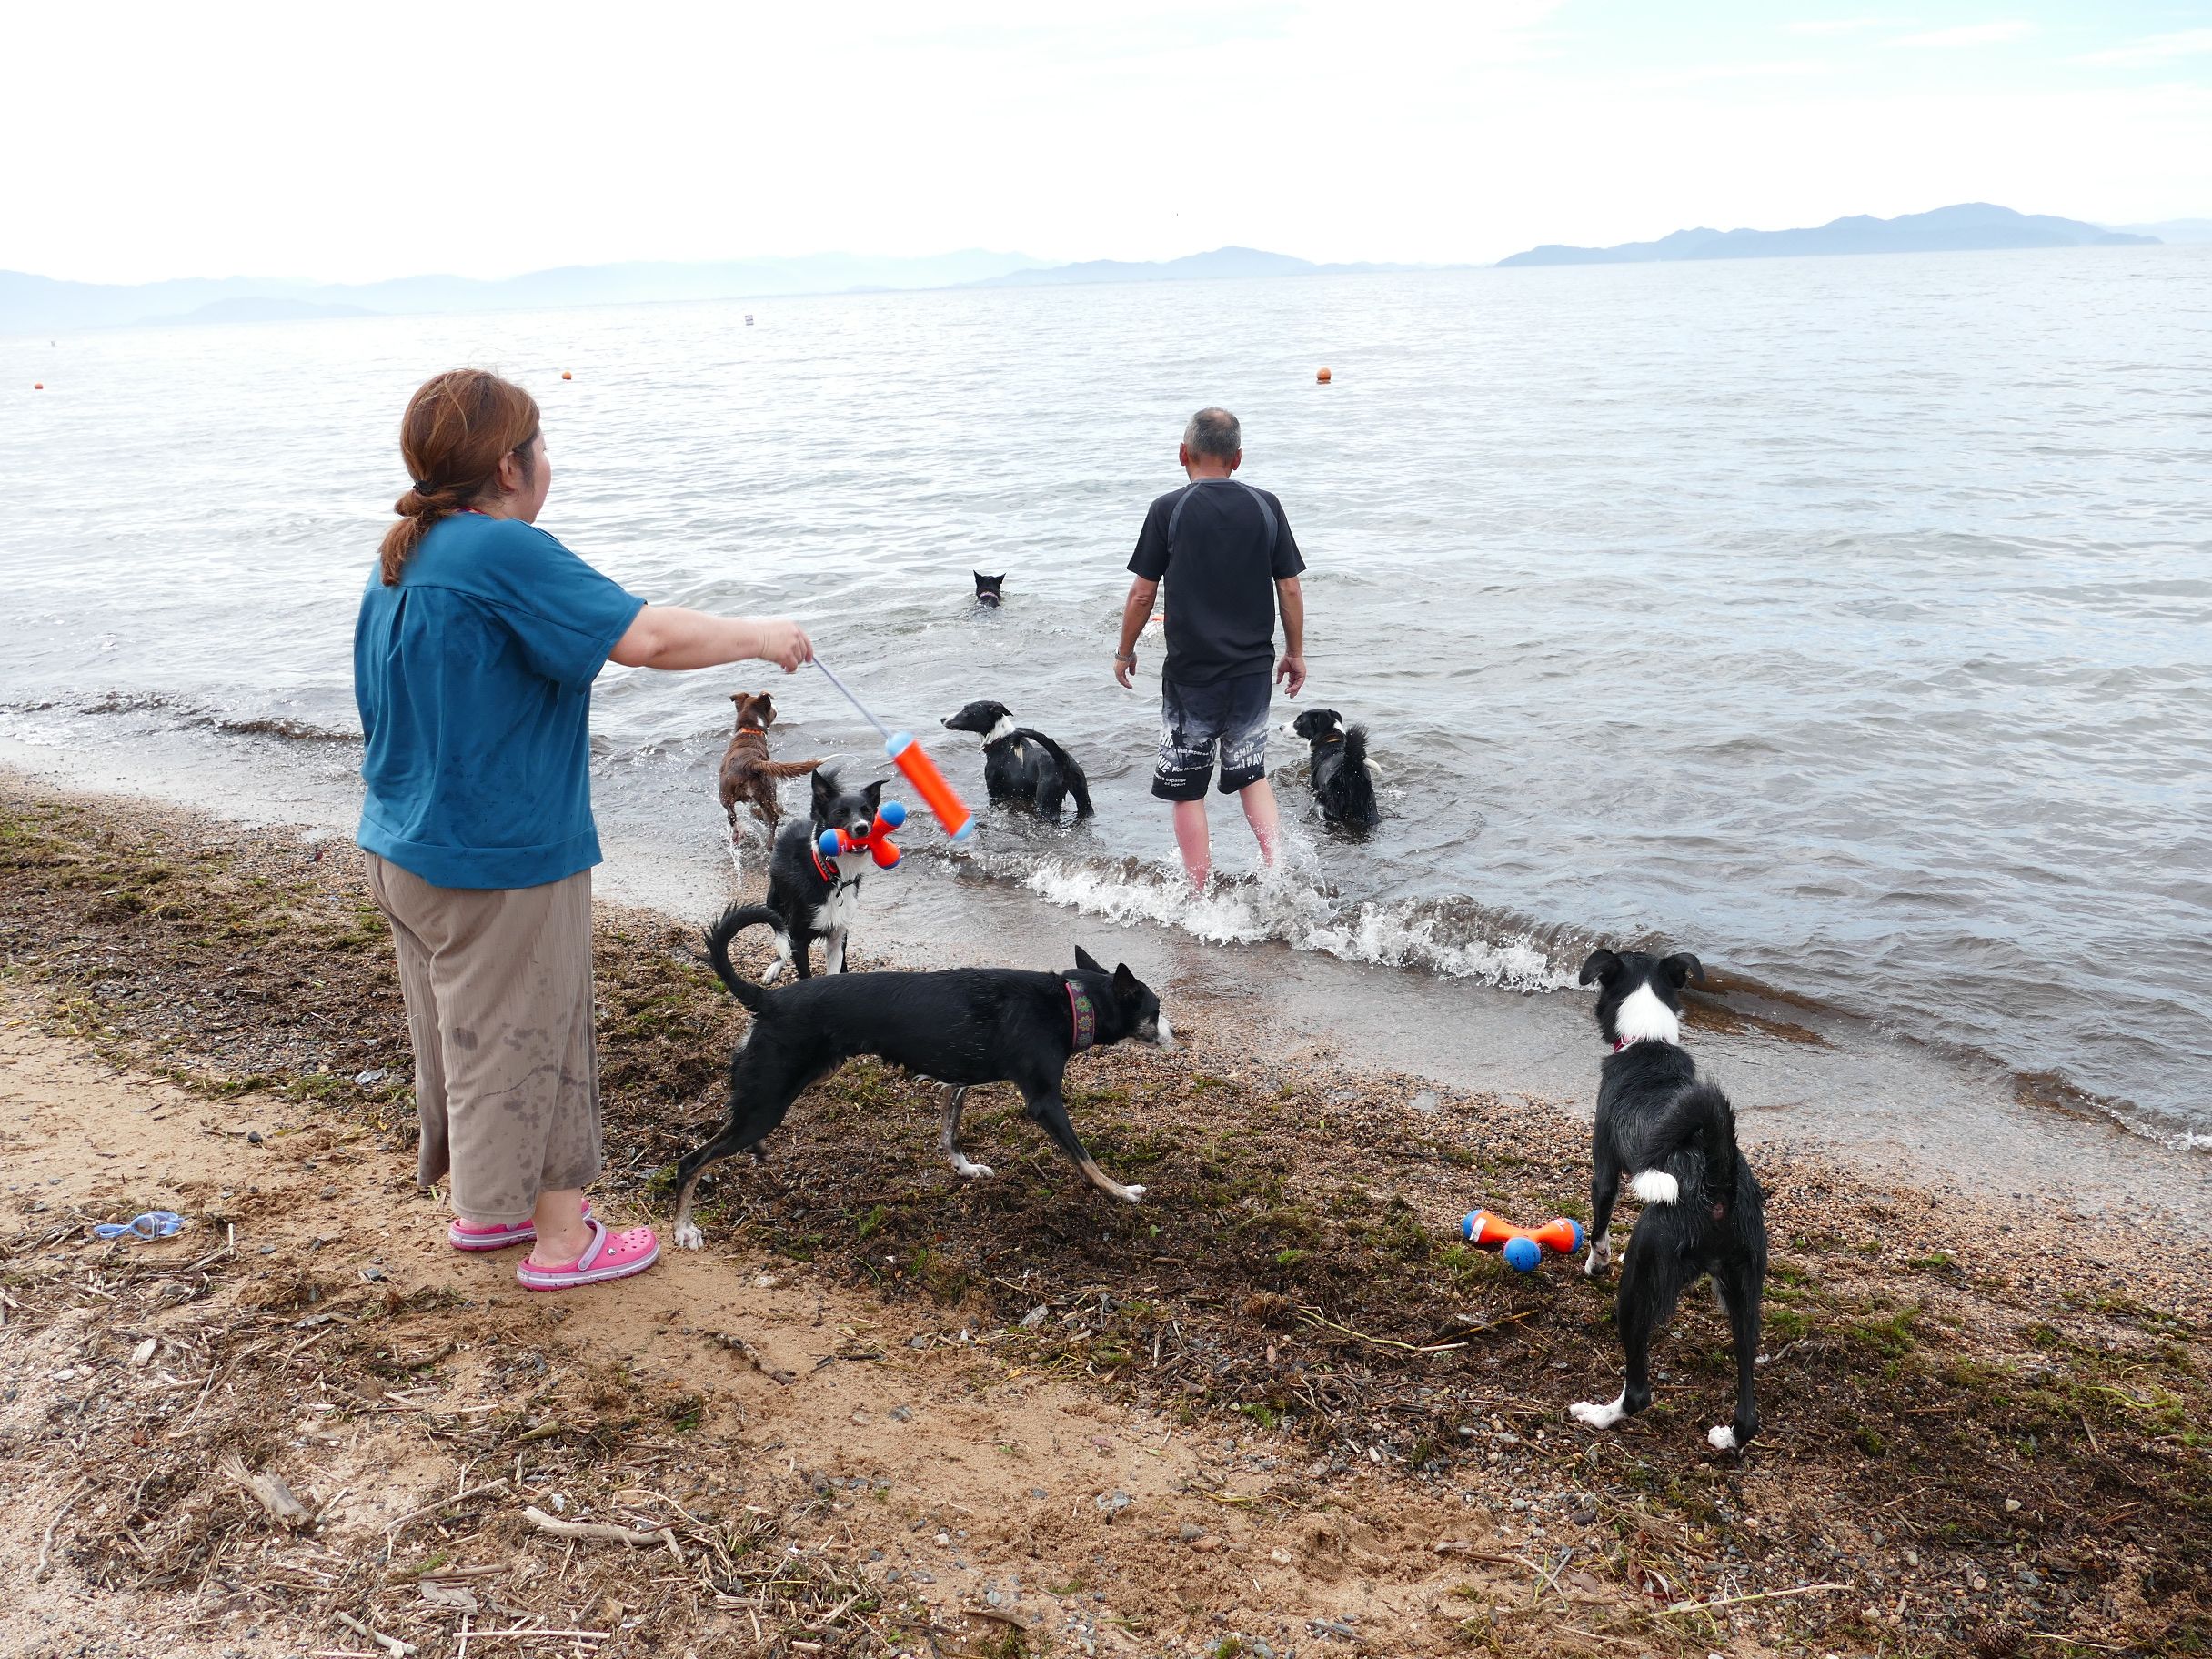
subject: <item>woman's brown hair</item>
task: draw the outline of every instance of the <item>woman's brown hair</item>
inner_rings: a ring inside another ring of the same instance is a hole
[[[534,469],[533,447],[540,427],[539,407],[526,391],[487,370],[461,369],[441,373],[425,383],[411,397],[402,423],[401,450],[414,484],[394,505],[402,519],[387,531],[381,547],[382,583],[396,586],[404,565],[434,524],[470,505],[495,480],[500,461],[509,454],[518,455],[527,480]]]

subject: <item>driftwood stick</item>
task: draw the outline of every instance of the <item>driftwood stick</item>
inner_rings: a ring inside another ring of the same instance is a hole
[[[672,1531],[666,1526],[648,1532],[609,1523],[574,1522],[558,1519],[531,1505],[524,1510],[525,1518],[538,1530],[569,1540],[601,1540],[617,1542],[637,1546],[666,1546],[680,1562],[685,1559]],[[478,1633],[478,1640],[489,1633]]]
[[[1815,1584],[1775,1591],[1723,1597],[1699,1602],[1680,1602],[1670,1604],[1660,1611],[1667,1615],[1699,1612],[1772,1599],[1779,1599],[1805,1594],[1847,1591],[1853,1586],[1841,1584]]]
[[[383,1648],[396,1659],[407,1659],[417,1651],[416,1645],[397,1638],[386,1635],[342,1611],[334,1611],[334,1616],[338,1622]]]
[[[78,1496],[88,1483],[88,1477],[82,1477],[68,1493],[45,1528],[42,1540],[34,1574],[34,1583],[43,1582],[52,1574],[51,1549],[57,1528]]]
[[[313,1514],[279,1476],[266,1471],[259,1473],[250,1473],[236,1453],[228,1453],[217,1461],[217,1471],[254,1497],[272,1517],[289,1529],[298,1531],[313,1523]]]
[[[506,1492],[508,1483],[502,1478],[447,1495],[407,1513],[387,1526],[387,1544],[401,1528],[421,1517],[471,1498]]]

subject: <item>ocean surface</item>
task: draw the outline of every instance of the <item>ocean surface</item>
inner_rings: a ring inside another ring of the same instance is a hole
[[[543,527],[653,601],[799,617],[841,674],[980,797],[976,743],[935,723],[970,698],[998,698],[1085,761],[1100,812],[1075,831],[990,815],[972,859],[910,830],[910,870],[880,880],[871,903],[989,915],[1014,960],[1081,926],[1149,930],[1229,963],[1286,950],[1358,964],[1370,1007],[1469,982],[1552,998],[1594,943],[1666,941],[1769,999],[2010,1081],[2003,1095],[2091,1110],[2172,1147],[2212,1147],[2212,247],[2175,246],[864,296],[504,315],[127,330],[0,340],[0,738],[47,753],[204,773],[211,806],[253,756],[343,783],[357,733],[347,656],[354,608],[403,477],[395,431],[412,387],[457,362],[498,367],[541,399],[556,477]],[[1110,676],[1125,560],[1191,409],[1218,400],[1244,419],[1247,477],[1277,491],[1306,554],[1312,704],[1369,724],[1388,819],[1368,841],[1342,841],[1310,823],[1302,745],[1282,739],[1271,758],[1294,832],[1290,870],[1262,880],[1233,806],[1216,802],[1222,885],[1202,903],[1183,892],[1164,810],[1148,798],[1160,644],[1146,640],[1139,693]],[[881,765],[875,739],[816,672],[608,670],[594,706],[602,820],[696,870],[728,862],[711,783],[737,688],[779,693],[778,754]],[[1003,611],[974,608],[970,570],[1008,573]]]

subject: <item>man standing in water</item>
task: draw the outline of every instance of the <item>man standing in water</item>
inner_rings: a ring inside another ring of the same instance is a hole
[[[1165,624],[1167,652],[1162,677],[1161,738],[1151,792],[1172,804],[1177,844],[1192,884],[1202,893],[1212,870],[1205,794],[1219,749],[1220,790],[1238,795],[1265,864],[1272,869],[1277,858],[1278,812],[1263,768],[1272,670],[1293,699],[1305,683],[1300,573],[1305,567],[1280,503],[1272,494],[1232,478],[1242,460],[1240,422],[1226,409],[1209,407],[1191,417],[1178,456],[1191,482],[1152,502],[1128,568],[1135,576],[1126,599],[1114,673],[1121,685],[1131,689],[1136,666],[1135,644],[1153,609],[1162,578],[1171,578],[1173,606]],[[1273,626],[1278,605],[1283,626],[1284,654],[1274,661]]]

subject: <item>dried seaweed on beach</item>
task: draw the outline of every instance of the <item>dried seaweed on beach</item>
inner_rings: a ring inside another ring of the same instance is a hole
[[[1470,1521],[1423,1550],[1467,1572],[1469,1594],[1430,1625],[1439,1643],[1510,1653],[1708,1651],[1718,1645],[1905,1651],[2183,1651],[2212,1640],[2212,1473],[2205,1252],[2187,1241],[2117,1263],[2099,1260],[2069,1219],[1880,1188],[1811,1155],[1761,1154],[1776,1245],[1761,1386],[1767,1430],[1744,1461],[1714,1459],[1701,1434],[1730,1376],[1724,1322],[1693,1296],[1659,1348],[1660,1404],[1618,1434],[1593,1439],[1563,1420],[1565,1401],[1610,1395],[1619,1368],[1607,1291],[1562,1265],[1523,1277],[1453,1240],[1462,1210],[1576,1214],[1587,1192],[1583,1131],[1546,1102],[1449,1091],[1415,1111],[1417,1081],[1254,1056],[1203,1037],[1187,1058],[1098,1052],[1071,1069],[1070,1107],[1102,1164],[1151,1188],[1141,1208],[1096,1202],[1002,1098],[981,1093],[969,1110],[970,1149],[999,1178],[959,1183],[936,1154],[933,1091],[865,1061],[809,1092],[760,1164],[710,1176],[703,1216],[730,1270],[862,1292],[933,1344],[1007,1381],[1049,1379],[1236,1443],[1236,1483],[1194,1494],[1225,1526],[1344,1519],[1300,1562],[1372,1562],[1393,1502]],[[400,1642],[454,1641],[467,1598],[473,1628],[593,1631],[568,1641],[615,1653],[639,1632],[727,1631],[735,1651],[790,1652],[988,1651],[989,1607],[958,1640],[917,1624],[840,1534],[860,1498],[771,1459],[705,1490],[691,1436],[727,1407],[602,1377],[525,1312],[420,1298],[303,1260],[276,1264],[207,1250],[182,1270],[125,1256],[87,1270],[49,1213],[18,1209],[0,1275],[9,1332],[83,1347],[104,1379],[158,1328],[173,1408],[129,1426],[128,1394],[86,1392],[65,1417],[0,1444],[11,1486],[80,1494],[54,1522],[55,1557],[115,1590],[187,1596],[196,1620],[267,1614],[364,1644],[335,1614]],[[168,1077],[203,1100],[285,1102],[287,1156],[405,1181],[412,1078],[387,942],[350,861],[289,837],[45,795],[12,784],[0,793],[0,964],[39,1017],[116,1061]],[[719,1111],[722,1065],[744,1017],[693,958],[689,930],[653,914],[602,910],[598,960],[612,1199],[652,1207],[662,1171]],[[468,1476],[378,1553],[274,1516],[217,1463],[277,1473],[311,1511],[332,1502],[309,1419],[364,1435],[395,1424]],[[538,1533],[512,1475],[518,1453],[533,1491],[558,1486],[573,1520],[666,1532],[673,1551]],[[789,1393],[747,1334],[699,1329],[733,1371]],[[1205,1609],[1161,1594],[1147,1641],[1206,1634]],[[558,1381],[489,1368],[492,1351],[540,1352]],[[195,1212],[207,1236],[243,1199],[209,1191]],[[1359,1647],[1352,1624],[1302,1633],[1304,1645]],[[450,1409],[468,1388],[495,1406]]]

